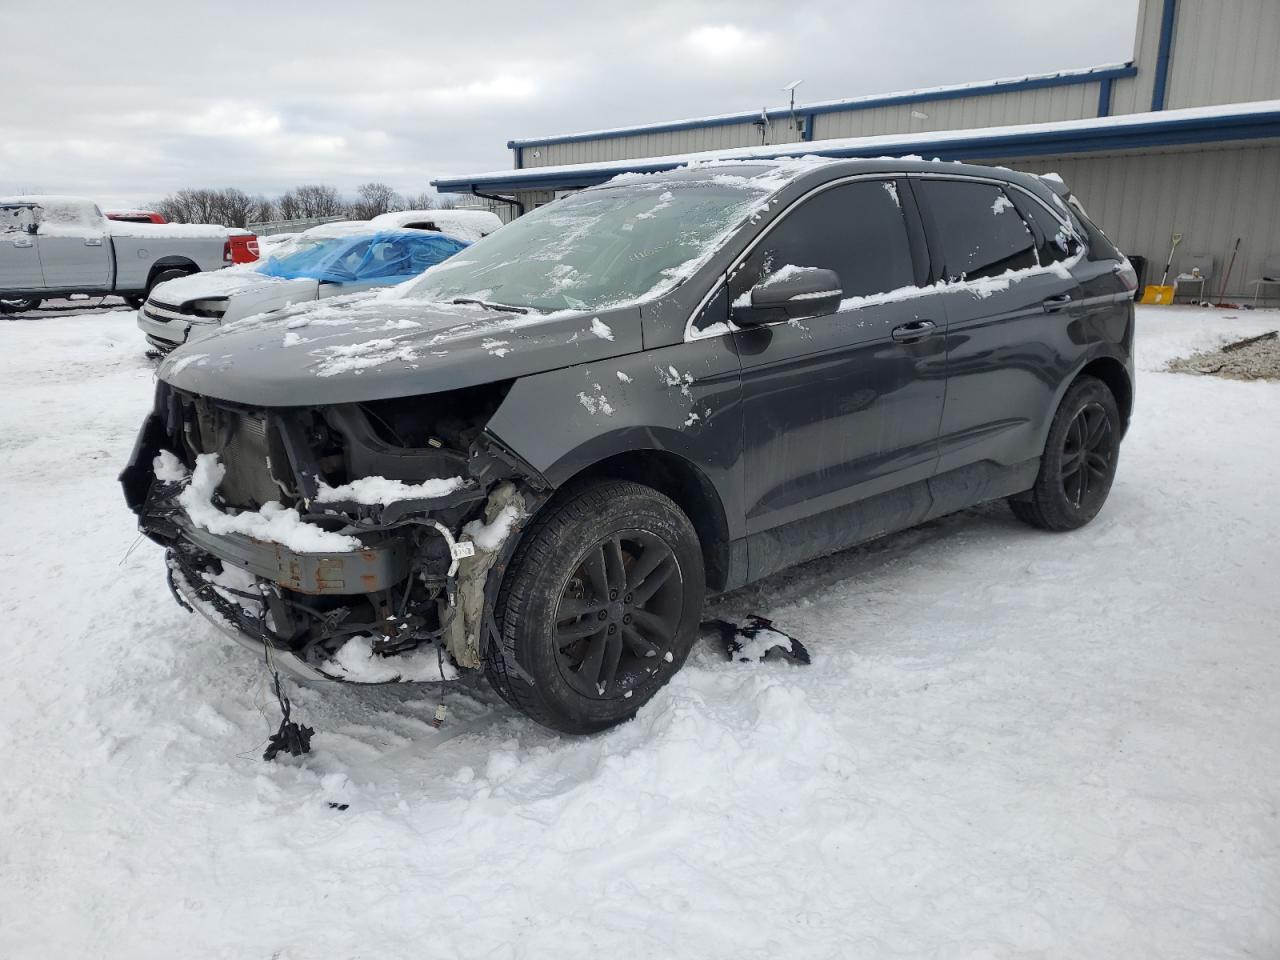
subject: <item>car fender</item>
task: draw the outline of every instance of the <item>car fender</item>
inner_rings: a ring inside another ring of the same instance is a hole
[[[742,433],[739,365],[731,334],[518,378],[488,425],[488,431],[556,487],[612,456],[640,451],[662,451],[687,461],[708,480],[720,499],[731,540],[745,536],[741,500],[742,478]]]

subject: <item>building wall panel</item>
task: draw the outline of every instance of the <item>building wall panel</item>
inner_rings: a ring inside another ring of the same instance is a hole
[[[979,96],[896,105],[820,114],[815,119],[815,139],[822,139],[972,128],[1088,118],[1096,115],[1099,83],[1083,83],[1070,85]]]
[[[1215,0],[1211,3],[1182,1],[1178,4],[1167,103],[1168,108],[1185,107],[1280,98],[1280,3],[1275,0]]]
[[[1215,277],[1208,289],[1216,299],[1236,236],[1242,241],[1226,294],[1235,303],[1252,298],[1250,281],[1260,276],[1263,259],[1280,251],[1280,145],[1270,144],[1258,147],[1167,152],[1139,155],[1089,156],[1028,161],[1003,161],[1006,165],[1036,173],[1059,172],[1107,235],[1127,254],[1145,256],[1148,261],[1147,283],[1158,283],[1174,231],[1185,235],[1173,261],[1175,275],[1183,258],[1196,254],[1208,254],[1215,260]],[[1280,301],[1275,287],[1271,287],[1271,306]]]

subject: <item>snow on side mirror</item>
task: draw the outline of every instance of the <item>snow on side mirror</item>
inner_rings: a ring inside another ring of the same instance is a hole
[[[755,285],[749,292],[749,303],[735,302],[732,314],[733,321],[740,326],[758,325],[786,319],[817,316],[831,313],[838,309],[843,293],[839,276],[832,270],[814,267],[785,266]]]

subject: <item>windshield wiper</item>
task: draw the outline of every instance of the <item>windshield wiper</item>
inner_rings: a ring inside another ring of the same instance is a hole
[[[497,311],[521,314],[526,314],[529,312],[527,308],[506,304],[493,302],[472,298],[454,298],[450,303],[457,304],[474,304]]]

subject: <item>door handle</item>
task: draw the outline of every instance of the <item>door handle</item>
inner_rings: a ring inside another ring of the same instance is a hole
[[[894,341],[902,343],[908,343],[917,341],[932,335],[936,328],[936,324],[929,320],[918,320],[894,328],[891,332],[891,336]]]
[[[103,242],[101,238],[91,237],[84,239],[84,245],[89,246],[102,246]]]
[[[33,246],[33,241],[26,238],[18,238],[13,241],[13,246],[16,248],[29,248]]]
[[[1042,303],[1043,309],[1048,313],[1060,311],[1072,302],[1072,298],[1070,294],[1062,294],[1057,296],[1046,298]]]

